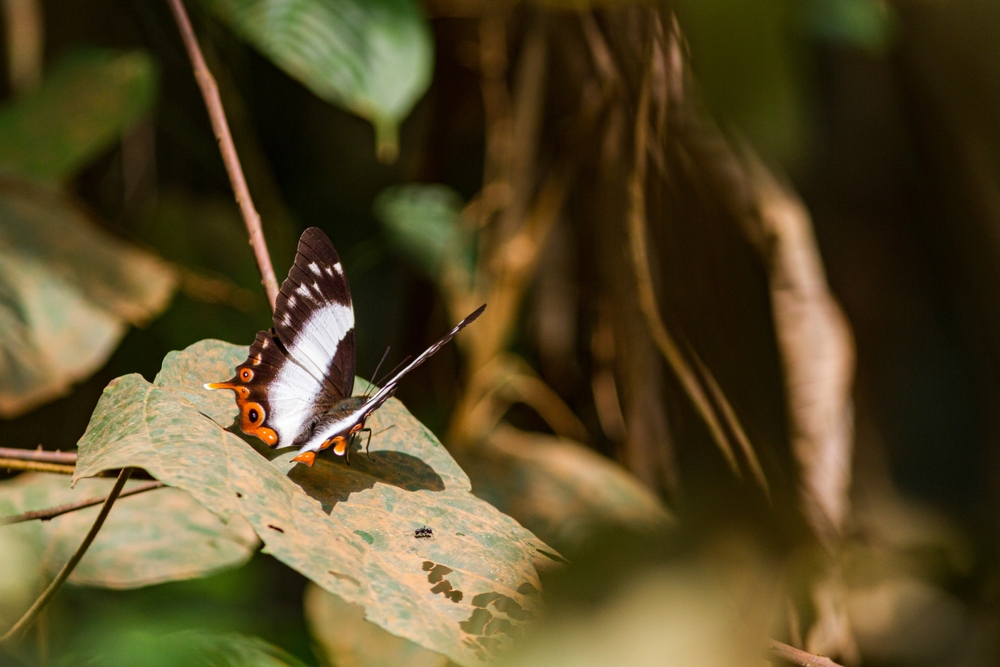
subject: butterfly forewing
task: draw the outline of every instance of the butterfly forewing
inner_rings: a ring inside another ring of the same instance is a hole
[[[236,376],[227,382],[205,385],[212,389],[229,388],[236,393],[241,430],[262,440],[272,446],[290,446],[307,431],[307,426],[353,391],[355,367],[354,318],[349,289],[338,255],[324,232],[311,227],[301,236],[295,261],[278,295],[272,329],[258,333],[246,361],[236,368]]]
[[[355,374],[355,341],[353,308],[348,284],[339,257],[332,244],[323,232],[316,228],[309,228],[302,234],[294,263],[278,295],[274,317],[274,328],[279,339],[295,362],[300,364],[327,387],[325,401],[327,407],[352,394]]]

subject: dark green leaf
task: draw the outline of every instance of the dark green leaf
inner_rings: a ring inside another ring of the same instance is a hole
[[[429,86],[433,68],[433,46],[431,33],[418,4],[412,0],[201,0],[242,37],[319,97],[342,106],[375,124],[379,156],[391,161],[398,152],[398,125]]]
[[[143,325],[165,308],[176,285],[175,271],[157,258],[114,237],[94,225],[76,204],[59,194],[38,187],[0,181],[0,416],[13,417],[67,392],[71,384],[87,376],[103,364],[123,336],[128,324]]]
[[[132,667],[136,665],[149,667],[307,667],[303,663],[283,650],[258,638],[245,636],[236,633],[214,634],[202,631],[190,630],[157,636],[134,632],[123,632],[112,641],[104,642],[97,656],[70,655],[59,663],[67,667],[83,664],[99,667]]]
[[[373,206],[376,217],[382,222],[393,245],[406,256],[432,280],[438,279],[443,269],[458,269],[468,281],[473,269],[474,254],[473,234],[461,222],[462,199],[457,193],[443,185],[413,185],[389,187],[377,197]]]
[[[179,353],[170,353],[152,385],[137,375],[125,376],[104,392],[80,445],[77,478],[124,466],[139,466],[171,485],[187,490],[205,507],[223,517],[239,514],[248,520],[265,543],[265,550],[346,601],[363,606],[369,621],[462,664],[476,664],[493,649],[505,645],[540,608],[538,569],[555,563],[549,548],[511,519],[471,494],[468,478],[432,434],[393,398],[368,421],[375,433],[369,458],[356,450],[349,468],[341,460],[323,455],[311,469],[291,462],[294,451],[271,452],[256,442],[267,458],[222,426],[230,426],[236,417],[235,401],[229,393],[202,390],[202,383],[226,379],[248,350],[217,341],[202,341]],[[425,525],[433,528],[433,539],[416,539],[413,531]]]
[[[876,54],[885,53],[892,43],[898,32],[898,19],[891,5],[878,0],[810,0],[801,6],[807,25],[815,35],[832,42],[846,43]]]
[[[62,182],[115,143],[132,124],[152,107],[157,83],[156,70],[151,58],[142,51],[122,52],[88,50],[75,53],[55,66],[38,91],[27,97],[17,99],[0,110],[0,169],[21,176],[52,183]]]

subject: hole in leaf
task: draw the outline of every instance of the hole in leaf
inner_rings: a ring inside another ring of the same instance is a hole
[[[432,587],[431,592],[437,594],[441,594],[456,603],[461,601],[464,595],[463,592],[453,588],[451,584],[448,580],[443,580]]]
[[[469,619],[460,623],[460,628],[464,631],[470,634],[481,634],[487,623],[493,619],[493,615],[488,611],[481,608],[474,609]]]
[[[538,589],[528,582],[524,582],[517,590],[517,592],[523,595],[538,595],[539,593]]]
[[[427,579],[429,583],[435,584],[443,580],[445,575],[449,574],[453,571],[452,569],[442,565],[436,565],[429,561],[424,562],[424,570],[429,572]],[[432,566],[429,568],[427,567],[428,563]]]

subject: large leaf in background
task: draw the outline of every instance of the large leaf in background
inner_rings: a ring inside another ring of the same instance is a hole
[[[398,153],[398,126],[429,86],[433,67],[433,47],[431,31],[415,0],[201,0],[205,5],[242,37],[319,97],[342,106],[374,124],[380,160],[393,161]]]
[[[0,181],[0,417],[13,417],[67,392],[71,384],[88,376],[105,362],[124,334],[128,324],[143,325],[165,308],[178,281],[173,270],[158,258],[124,242],[95,226],[77,205],[55,192],[21,183]]]
[[[598,531],[611,525],[636,531],[655,531],[671,525],[673,519],[660,500],[634,476],[616,463],[576,442],[550,435],[526,432],[509,426],[499,426],[485,442],[463,454],[460,461],[472,478],[476,494],[513,517],[552,545],[570,555],[587,545]]]
[[[709,552],[680,563],[646,569],[633,562],[628,569],[627,580],[608,597],[599,601],[587,598],[588,592],[595,587],[594,574],[605,569],[617,569],[629,562],[630,554],[618,554],[603,563],[581,564],[565,573],[566,581],[553,582],[553,588],[578,590],[570,600],[587,600],[586,605],[567,601],[561,614],[558,608],[513,656],[498,663],[507,667],[606,667],[614,664],[635,667],[687,666],[710,667],[745,667],[762,664],[768,634],[781,594],[774,572],[752,552],[752,547],[732,538],[710,546]]]
[[[258,542],[252,529],[242,518],[234,517],[226,524],[196,503],[189,494],[177,489],[163,488],[123,498],[116,503],[97,537],[69,579],[70,583],[114,588],[130,588],[203,576],[245,563],[257,549]],[[33,521],[2,527],[4,568],[0,568],[0,590],[15,590],[14,597],[0,596],[0,617],[9,617],[24,610],[31,601],[16,594],[17,578],[25,577],[29,583],[51,580],[80,544],[93,523],[101,507],[96,506],[59,516],[49,521]],[[115,482],[112,478],[82,480],[70,489],[70,478],[59,475],[29,473],[0,483],[0,515],[7,516],[61,505],[108,494]],[[142,482],[130,480],[126,489]]]
[[[146,53],[138,51],[122,53],[100,50],[88,50],[75,53],[55,66],[45,79],[40,89],[26,97],[18,98],[0,110],[0,171],[51,183],[60,183],[120,139],[125,130],[152,107],[157,83],[156,70],[152,60]]]
[[[151,667],[307,667],[302,662],[285,651],[258,638],[233,633],[217,634],[196,630],[188,630],[156,636],[142,633],[124,631],[110,640],[102,642],[94,656],[78,653],[65,656],[56,663],[60,666],[73,667],[83,664],[99,667],[131,667],[138,665]]]
[[[470,282],[474,266],[474,236],[461,222],[462,200],[459,194],[447,186],[435,184],[412,184],[391,187],[381,192],[374,202],[373,211],[386,230],[389,239],[397,250],[413,262],[432,280],[440,280],[442,270],[460,269],[466,282]]]
[[[365,620],[363,608],[350,604],[311,583],[304,596],[305,614],[310,627],[310,632],[326,658],[326,664],[342,667],[445,667],[449,662],[447,657],[424,649],[405,639],[396,636]]]
[[[201,384],[231,376],[233,368],[245,359],[248,349],[216,341],[202,341],[179,353],[170,353],[152,385],[137,375],[124,376],[106,389],[80,443],[77,479],[124,466],[144,467],[156,478],[191,493],[197,501],[220,516],[241,515],[248,520],[265,543],[264,549],[329,591],[364,608],[369,621],[462,664],[476,664],[491,651],[506,644],[540,608],[538,568],[552,565],[559,557],[519,524],[471,494],[468,478],[432,434],[393,398],[368,421],[376,434],[371,444],[371,458],[355,452],[351,468],[324,455],[310,468],[290,462],[296,451],[271,452],[255,442],[264,455],[222,426],[231,426],[238,412],[230,392],[206,392]],[[413,532],[426,524],[434,530],[432,539],[418,539]]]

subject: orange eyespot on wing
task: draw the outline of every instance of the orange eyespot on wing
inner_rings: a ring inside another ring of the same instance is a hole
[[[241,417],[241,429],[248,433],[248,429],[255,429],[263,423],[266,416],[263,406],[258,403],[250,401],[240,401]]]
[[[239,370],[238,377],[244,382],[248,382],[252,380],[254,375],[252,370],[248,368],[243,368]]]

